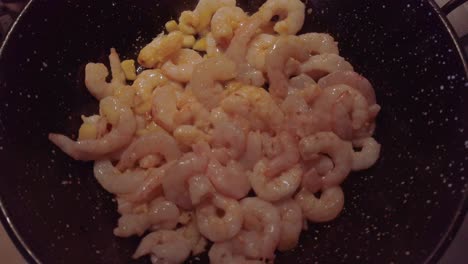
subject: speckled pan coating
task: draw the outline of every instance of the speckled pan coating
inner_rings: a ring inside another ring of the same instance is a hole
[[[377,140],[383,144],[381,160],[372,169],[351,175],[343,186],[346,197],[345,212],[332,223],[311,225],[301,238],[301,246],[290,252],[278,255],[277,263],[411,263],[434,262],[440,254],[452,232],[466,210],[466,200],[468,169],[468,87],[465,69],[457,49],[442,21],[427,0],[404,1],[398,0],[309,0],[306,5],[313,9],[313,15],[307,18],[304,31],[330,32],[339,41],[340,53],[352,63],[357,71],[367,77],[374,85],[382,111],[378,119]],[[128,263],[139,238],[121,239],[111,235],[117,219],[115,203],[92,177],[92,163],[75,162],[56,149],[46,138],[50,131],[72,135],[78,130],[80,114],[91,114],[97,110],[97,103],[87,92],[83,84],[84,65],[89,61],[105,61],[109,48],[115,46],[125,59],[134,56],[139,48],[162,30],[165,21],[175,17],[183,10],[194,7],[195,2],[144,0],[109,1],[105,0],[34,0],[9,38],[0,57],[0,161],[2,165],[0,180],[0,200],[10,224],[9,232],[18,234],[17,243],[24,242],[23,249],[29,261],[39,260],[45,263]],[[243,5],[251,10],[263,2],[256,0]],[[207,256],[190,261],[194,263],[206,263]],[[147,258],[133,263],[149,263]]]

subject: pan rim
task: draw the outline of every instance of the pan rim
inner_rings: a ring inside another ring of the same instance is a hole
[[[443,236],[436,245],[432,251],[427,257],[424,263],[436,263],[444,254],[459,230],[468,212],[468,203],[467,194],[468,190],[465,190],[463,197],[460,201],[456,213]],[[0,193],[0,221],[15,246],[28,263],[42,263],[23,239],[15,226],[11,221]],[[427,0],[428,2],[434,10],[449,34],[457,50],[458,55],[462,63],[467,80],[468,78],[468,59],[460,44],[454,29],[441,9],[434,0]],[[28,14],[31,4],[36,0],[29,0],[25,7],[11,26],[0,47],[0,61],[2,58],[5,50],[10,38],[14,34],[19,23],[23,20],[23,16]]]

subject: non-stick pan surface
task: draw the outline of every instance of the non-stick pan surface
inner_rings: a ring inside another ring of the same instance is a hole
[[[369,78],[375,88],[382,111],[379,116],[376,137],[383,146],[381,159],[372,169],[351,175],[343,185],[346,198],[345,209],[339,218],[330,223],[309,225],[309,230],[302,235],[299,248],[277,256],[277,263],[411,263],[436,262],[465,214],[468,170],[468,94],[466,65],[445,21],[435,9],[434,3],[423,0],[406,1],[398,0],[309,0],[306,5],[314,11],[307,19],[303,31],[328,32],[337,38],[342,55],[355,66],[356,71]],[[50,263],[133,263],[130,257],[138,242],[138,238],[121,239],[113,236],[112,231],[118,217],[115,202],[96,182],[92,174],[92,164],[73,161],[47,141],[47,134],[52,131],[72,135],[78,130],[81,114],[96,113],[97,103],[87,92],[83,84],[85,64],[90,61],[105,62],[109,48],[114,47],[126,57],[133,57],[141,46],[163,30],[164,21],[177,17],[182,10],[195,7],[196,2],[145,0],[98,1],[92,0],[33,0],[22,15],[2,48],[0,58],[0,162],[2,169],[0,180],[0,198],[4,224],[29,262]],[[262,1],[240,1],[241,6],[254,10]],[[206,262],[208,257],[202,256],[192,263]],[[146,263],[148,259],[133,262]]]

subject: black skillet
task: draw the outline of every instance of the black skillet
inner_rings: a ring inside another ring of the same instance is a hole
[[[468,169],[468,107],[467,66],[453,38],[453,32],[432,1],[422,0],[405,1],[399,0],[308,0],[307,7],[313,8],[313,15],[308,16],[303,31],[330,32],[339,42],[341,53],[374,85],[382,111],[379,117],[376,136],[383,146],[381,159],[372,169],[351,175],[344,184],[346,203],[344,213],[332,223],[312,225],[301,237],[300,247],[292,251],[277,256],[278,263],[434,263],[444,251],[466,213],[466,201]],[[75,162],[54,147],[46,138],[51,131],[73,135],[78,130],[80,114],[96,113],[97,103],[87,92],[83,84],[83,66],[90,61],[105,61],[109,48],[115,47],[127,58],[133,58],[140,48],[163,29],[164,22],[177,17],[182,10],[193,8],[196,3],[184,1],[132,0],[111,1],[105,0],[32,0],[2,47],[0,58],[0,159],[2,166],[0,181],[0,201],[3,223],[28,262],[57,263],[147,263],[148,259],[132,261],[130,257],[138,242],[138,238],[121,239],[111,235],[117,219],[114,200],[93,179],[91,163]],[[254,11],[263,1],[240,1],[239,5]],[[192,263],[207,262],[204,254]]]

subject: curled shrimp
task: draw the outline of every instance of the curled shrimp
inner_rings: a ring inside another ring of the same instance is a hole
[[[189,84],[195,97],[207,108],[211,110],[215,107],[218,106],[223,96],[223,90],[221,85],[215,81],[224,81],[232,79],[236,76],[236,66],[233,61],[230,60],[224,56],[208,59],[196,65],[194,69],[193,77]]]
[[[282,35],[295,35],[302,27],[304,22],[305,16],[305,5],[299,0],[268,0],[259,8],[259,12],[262,16],[265,22],[269,22],[275,15],[278,15],[280,19],[274,26],[274,30],[278,33]]]
[[[191,146],[201,141],[207,141],[207,142],[211,140],[211,136],[207,134],[193,125],[181,125],[176,128],[173,133],[174,138],[178,141],[177,142],[186,146]]]
[[[208,164],[208,168],[206,174],[213,184],[216,190],[220,193],[228,197],[235,199],[239,199],[243,198],[247,195],[251,188],[249,180],[246,172],[238,162],[231,159],[226,166],[221,165],[221,163],[215,159],[211,159]]]
[[[240,162],[245,169],[247,170],[251,170],[257,162],[261,160],[263,156],[262,147],[262,137],[259,131],[251,131],[248,135],[246,141],[246,150],[240,160]]]
[[[324,33],[308,33],[298,36],[304,43],[305,41],[309,53],[314,54],[334,54],[338,55],[339,53],[338,46],[334,39],[331,35]]]
[[[155,198],[155,197],[163,195],[162,184],[162,180],[165,175],[167,169],[171,167],[175,161],[167,162],[161,166],[157,168],[152,168],[148,170],[148,175],[138,188],[132,192],[124,196],[126,200],[135,203],[141,203],[148,202]]]
[[[265,61],[267,53],[272,49],[278,38],[276,36],[262,33],[258,35],[254,38],[252,40],[249,44],[246,56],[247,62],[254,67],[254,68],[263,72],[265,71]]]
[[[203,175],[199,174],[201,175],[196,175],[192,177],[188,180],[188,193],[189,191],[191,201],[193,205],[197,205],[203,201],[203,200],[208,198],[215,193],[215,190],[210,180],[207,176]]]
[[[103,160],[94,162],[94,168],[93,168],[95,177],[103,188],[109,192],[118,195],[131,193],[138,189],[145,179],[147,175],[146,171],[142,170],[129,171],[122,173],[117,169],[113,166],[110,160]]]
[[[216,194],[211,200],[197,206],[196,211],[196,217],[198,226],[200,233],[212,241],[216,242],[228,240],[238,234],[242,227],[243,217],[242,208],[236,200],[225,197]],[[219,215],[218,210],[223,211],[222,216]]]
[[[267,162],[264,160],[260,160],[255,166],[252,172],[248,172],[248,174],[251,185],[257,196],[267,201],[277,201],[282,199],[288,197],[292,196],[297,189],[301,183],[303,171],[300,165],[296,165],[291,167],[287,170],[281,173],[280,175],[273,178],[268,177],[265,175],[267,170]]]
[[[252,130],[267,131],[279,129],[283,124],[284,120],[284,115],[278,105],[268,91],[262,88],[253,86],[243,86],[225,98],[221,103],[221,107],[227,114],[240,116],[245,118],[249,121]]]
[[[203,60],[199,53],[191,49],[181,49],[172,56],[162,65],[161,69],[163,73],[171,79],[175,81],[185,83],[189,82],[192,77],[194,66],[199,63]]]
[[[183,92],[182,88],[178,84],[170,83],[157,89],[153,92],[152,109],[152,116],[154,121],[163,128],[168,131],[173,131],[176,125],[174,121],[176,115],[178,111],[177,102],[178,95],[179,95]]]
[[[163,190],[166,198],[182,208],[188,210],[192,208],[192,204],[188,190],[187,182],[190,177],[197,175],[206,171],[208,161],[206,157],[197,155],[192,152],[184,155],[175,162],[166,172],[162,182],[163,186]]]
[[[317,80],[326,75],[338,71],[353,71],[352,65],[343,58],[335,54],[321,54],[317,55],[314,55],[300,66],[300,71],[307,74],[313,78],[313,79]]]
[[[49,135],[49,139],[64,152],[76,160],[99,160],[129,144],[136,129],[136,121],[132,110],[128,107],[120,103],[117,98],[110,96],[103,99],[100,103],[108,103],[112,105],[115,110],[119,113],[118,123],[112,127],[112,130],[101,138],[92,140],[81,140],[75,141],[63,135],[51,133]]]
[[[376,102],[376,98],[374,90],[372,86],[368,80],[364,77],[353,71],[336,71],[322,78],[318,81],[318,85],[323,88],[334,86],[339,84],[343,84],[347,85],[360,92],[366,99],[370,105],[374,105]]]
[[[244,199],[240,202],[244,216],[244,221],[243,228],[233,242],[240,251],[242,255],[250,259],[273,260],[274,258],[274,252],[280,240],[281,232],[281,219],[277,208],[270,203],[256,197],[249,197]]]
[[[147,212],[132,214],[123,214],[118,221],[118,226],[114,230],[114,235],[121,237],[128,237],[133,235],[137,235],[141,236],[148,228],[156,229],[174,229],[177,225],[180,212],[176,205],[174,203],[161,199],[156,199],[150,204]]]
[[[334,166],[333,161],[325,155],[320,155],[317,159],[308,161],[304,164],[306,172],[304,173],[302,181],[302,187],[313,193],[315,193],[321,190],[323,186],[322,177],[332,170]]]
[[[183,237],[182,234],[172,230],[161,230],[154,232],[150,233],[143,238],[140,244],[134,253],[133,258],[136,259],[148,254],[151,254],[152,263],[182,263],[189,257],[191,250],[191,245],[190,241]]]
[[[342,210],[344,205],[344,195],[342,189],[338,186],[323,189],[319,199],[314,194],[310,192],[305,189],[303,189],[296,195],[295,199],[298,203],[302,209],[303,214],[309,221],[316,222],[325,222],[330,221],[336,218]]]
[[[168,80],[162,73],[160,69],[148,69],[150,70],[145,70],[140,73],[135,80],[132,85],[136,92],[136,96],[139,100],[138,104],[143,104],[149,101],[151,97],[153,90],[157,87],[167,84]]]
[[[278,246],[278,250],[282,251],[286,251],[291,249],[295,247],[298,243],[303,224],[303,220],[302,209],[296,201],[292,199],[285,199],[274,204],[278,211],[280,215],[281,221],[281,231],[280,240]]]
[[[236,7],[236,0],[200,0],[197,5],[193,12],[199,17],[198,22],[196,26],[197,32],[203,33],[209,28],[212,18],[216,11],[223,7]]]
[[[244,131],[240,127],[235,124],[231,122],[221,122],[215,125],[213,132],[212,139],[212,143],[213,147],[217,148],[221,148],[225,149],[228,154],[234,159],[238,159],[245,151],[245,136]]]
[[[354,151],[352,155],[352,171],[363,170],[369,168],[375,164],[378,159],[381,147],[381,146],[372,136],[367,138],[361,139],[353,141],[353,146],[362,148],[361,151]]]
[[[109,73],[105,65],[101,63],[87,63],[85,70],[85,84],[89,91],[96,99],[100,100],[108,96],[113,95],[115,87],[120,86],[124,86],[126,83],[126,79],[120,64],[119,56],[115,49],[111,47],[109,58],[111,69],[112,77],[112,81],[109,83],[105,81]]]
[[[191,220],[186,225],[182,227],[177,229],[176,231],[183,235],[186,239],[190,241],[192,245],[192,255],[195,256],[205,251],[205,249],[207,242],[206,238],[201,235],[199,231],[197,225],[196,220],[191,214]]]
[[[227,46],[231,40],[233,36],[235,31],[239,26],[247,17],[247,16],[241,8],[234,6],[226,6],[218,9],[213,16],[211,22],[211,31],[215,40],[223,46]]]
[[[169,162],[177,159],[183,155],[179,148],[177,143],[173,137],[169,134],[163,131],[156,131],[149,134],[144,135],[139,138],[130,144],[126,150],[122,154],[119,162],[116,167],[121,171],[122,171],[133,166],[136,161],[148,155],[153,154],[159,154],[163,155],[165,160]]]
[[[285,66],[287,61],[291,58],[293,58],[301,62],[307,60],[310,55],[304,45],[299,40],[297,36],[289,36],[287,37],[280,37],[271,51],[266,55],[266,67],[270,86],[268,87],[271,94],[277,97],[284,98],[288,92],[288,77],[285,72]]]
[[[333,186],[341,183],[347,176],[351,170],[352,162],[352,148],[351,144],[342,140],[332,132],[319,132],[311,136],[306,137],[300,140],[299,145],[299,150],[303,159],[307,161],[318,158],[318,154],[325,154],[331,157],[335,167],[325,175],[323,177],[323,183],[325,187]]]
[[[279,142],[282,148],[281,153],[268,162],[267,169],[265,173],[267,177],[272,177],[290,168],[295,165],[299,161],[300,157],[299,152],[297,146],[297,142],[291,134],[284,132],[279,133]]]
[[[226,51],[225,55],[236,63],[234,64],[241,65],[245,61],[248,44],[251,40],[257,33],[258,29],[264,24],[260,15],[254,14],[246,19],[242,24],[235,32],[234,36],[231,41],[229,46]]]

